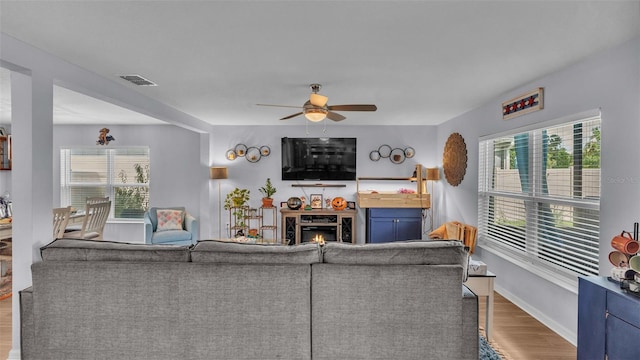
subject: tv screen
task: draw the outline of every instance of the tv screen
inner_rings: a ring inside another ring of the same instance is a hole
[[[356,138],[293,138],[283,137],[281,143],[282,165],[282,180],[356,180]]]

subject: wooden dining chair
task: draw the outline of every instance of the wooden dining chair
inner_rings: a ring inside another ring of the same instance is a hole
[[[85,216],[82,227],[79,231],[68,232],[64,233],[64,238],[79,239],[89,239],[102,240],[105,225],[109,215],[111,205],[111,201],[103,202],[86,205]]]
[[[71,210],[71,206],[66,206],[68,207],[56,208],[53,209],[53,239],[59,239],[64,237],[66,227],[69,221]]]
[[[86,207],[86,204],[94,204],[98,203],[107,202],[110,200],[108,196],[106,197],[86,197],[85,205]],[[69,233],[70,232],[79,231],[82,229],[81,224],[71,224],[73,225],[68,225],[65,231],[65,232]]]

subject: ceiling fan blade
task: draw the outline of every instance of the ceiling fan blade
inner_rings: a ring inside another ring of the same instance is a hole
[[[376,105],[370,104],[354,104],[350,105],[334,105],[326,107],[330,110],[343,111],[376,111],[377,109]]]
[[[334,121],[341,121],[347,118],[337,113],[329,111],[326,115],[327,118]]]
[[[264,104],[255,104],[258,106],[262,106],[279,107],[297,108],[303,108],[300,106],[296,106],[282,105]]]
[[[324,107],[328,101],[328,97],[316,93],[312,93],[311,95],[310,93],[310,103],[315,106],[320,107]]]
[[[299,112],[282,118],[279,120],[285,120],[290,119],[292,118],[303,114],[303,112]]]

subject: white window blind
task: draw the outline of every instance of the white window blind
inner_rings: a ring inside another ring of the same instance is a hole
[[[600,182],[600,116],[596,115],[550,126],[483,138],[479,143],[479,241],[499,255],[521,261],[551,272],[574,278],[578,275],[598,275]]]
[[[71,206],[79,210],[85,209],[86,197],[109,197],[112,203],[111,218],[142,218],[144,211],[148,210],[149,198],[149,147],[113,148],[92,148],[61,148],[61,206]]]

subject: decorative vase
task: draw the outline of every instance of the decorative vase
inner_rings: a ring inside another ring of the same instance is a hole
[[[300,209],[302,205],[302,201],[300,198],[296,197],[290,197],[287,202],[287,204],[288,208],[292,210],[296,210]]]

